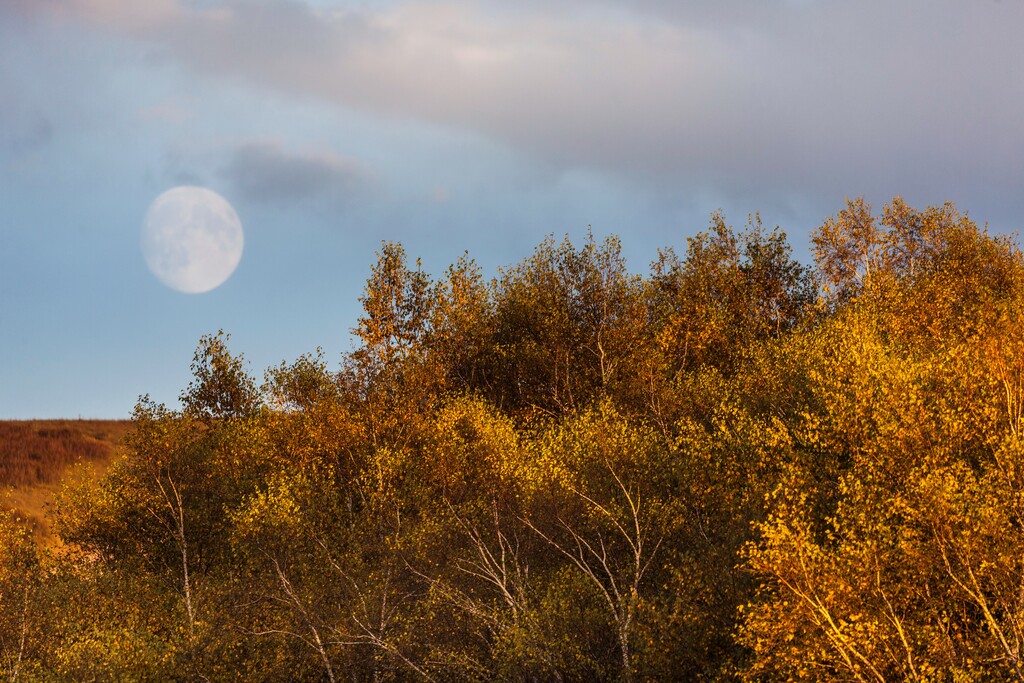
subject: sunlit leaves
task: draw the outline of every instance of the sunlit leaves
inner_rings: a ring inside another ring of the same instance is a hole
[[[797,458],[773,491],[770,516],[759,525],[760,539],[747,545],[747,564],[761,580],[759,596],[745,607],[741,639],[753,652],[746,674],[751,680],[1003,680],[1021,677],[1018,598],[1021,579],[1018,499],[1021,493],[1014,433],[1017,377],[1014,314],[1019,296],[1020,259],[1014,247],[989,237],[949,205],[918,212],[896,198],[877,222],[861,200],[822,227],[816,239],[819,263],[834,286],[834,313],[793,350],[787,360],[809,379],[793,431],[798,449],[813,457]]]

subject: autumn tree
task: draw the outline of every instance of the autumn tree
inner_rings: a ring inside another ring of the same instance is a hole
[[[1018,594],[1022,573],[1011,547],[1018,542],[1016,500],[1021,491],[1013,463],[1016,448],[1007,407],[1013,404],[1006,344],[994,341],[1013,331],[1004,315],[1019,299],[1020,256],[1005,241],[991,238],[949,205],[916,212],[897,198],[884,211],[876,227],[863,227],[873,220],[859,201],[819,234],[819,254],[828,269],[843,256],[836,226],[871,237],[870,263],[849,268],[835,312],[786,356],[791,368],[806,377],[799,412],[790,418],[796,451],[770,497],[769,517],[759,525],[760,539],[747,546],[748,565],[761,580],[759,596],[746,607],[740,641],[752,649],[748,679],[835,680],[1007,680],[1021,677]]]
[[[610,237],[598,244],[592,236],[577,250],[567,238],[560,243],[549,237],[523,262],[503,272],[496,283],[494,333],[492,340],[496,391],[490,395],[498,405],[514,411],[528,409],[552,416],[585,407],[606,394],[633,372],[630,361],[640,357],[643,348],[641,331],[645,314],[640,297],[640,280],[627,271],[618,239]]]
[[[341,384],[353,394],[353,405],[358,405],[365,418],[369,435],[375,445],[398,444],[412,437],[417,420],[408,419],[426,410],[439,380],[439,374],[428,356],[425,342],[430,331],[431,311],[434,302],[431,280],[416,261],[414,270],[408,266],[404,249],[396,243],[383,243],[360,300],[364,310],[354,331],[361,344],[351,353],[345,366]]]
[[[34,656],[43,644],[40,641],[43,630],[41,626],[44,616],[41,612],[43,605],[39,595],[42,587],[43,578],[39,553],[28,530],[11,513],[5,512],[0,515],[0,672],[12,683],[27,679],[36,662]]]

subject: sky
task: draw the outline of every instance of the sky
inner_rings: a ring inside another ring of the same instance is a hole
[[[919,208],[950,200],[993,233],[1016,233],[1024,205],[1024,0],[351,0],[0,0],[0,418],[128,418],[140,394],[172,406],[189,381],[189,365],[199,337],[223,329],[255,373],[321,347],[333,366],[352,348],[360,295],[382,240],[398,241],[434,275],[468,251],[488,276],[525,258],[545,236],[619,235],[632,271],[646,274],[660,247],[685,252],[686,238],[706,229],[711,212],[720,209],[738,227],[754,212],[787,232],[797,258],[808,263],[811,231],[861,194],[878,209],[897,194]],[[209,188],[231,202],[244,228],[245,244],[239,267],[224,284],[206,293],[186,294],[167,287],[148,270],[139,243],[147,209],[158,195],[181,184]]]

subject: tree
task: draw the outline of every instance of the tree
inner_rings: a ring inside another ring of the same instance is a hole
[[[829,218],[815,232],[812,239],[816,263],[828,295],[835,301],[842,302],[854,297],[864,288],[874,272],[883,267],[884,233],[878,226],[871,212],[871,206],[861,197],[853,200],[847,199],[846,207],[833,218]]]
[[[489,367],[490,343],[493,333],[494,317],[490,290],[484,281],[479,266],[465,254],[447,270],[443,279],[436,283],[434,290],[435,301],[431,309],[429,353],[444,378],[445,388],[454,391],[476,391],[495,396],[493,368]]]
[[[497,405],[514,412],[534,410],[546,415],[559,415],[584,407],[631,381],[637,360],[643,358],[645,314],[639,278],[629,274],[617,238],[610,237],[598,244],[591,234],[579,250],[567,238],[559,244],[549,237],[525,261],[503,272],[495,286],[493,347],[497,393],[490,396]]]
[[[672,477],[666,451],[652,431],[631,424],[606,403],[551,431],[541,442],[537,475],[539,512],[524,519],[524,524],[566,560],[595,593],[616,637],[620,658],[620,677],[629,682],[637,677],[634,643],[641,603],[649,598],[657,554],[676,518],[663,484]]]
[[[689,238],[686,259],[681,262],[672,250],[662,251],[653,266],[652,280],[654,312],[659,324],[658,341],[671,377],[676,378],[683,372],[706,363],[721,368],[729,368],[738,351],[759,340],[777,338],[797,325],[814,299],[814,286],[810,273],[793,260],[785,234],[778,229],[765,231],[758,216],[752,216],[744,232],[738,232],[726,224],[724,215],[717,213],[712,216],[710,230]]]
[[[126,457],[113,463],[97,486],[90,486],[87,480],[66,486],[55,504],[55,528],[62,539],[112,569],[138,579],[133,587],[141,593],[133,598],[153,605],[158,610],[174,604],[165,616],[178,622],[179,629],[165,628],[152,635],[174,654],[165,666],[189,676],[209,676],[217,664],[217,658],[231,648],[219,632],[228,616],[222,605],[231,583],[226,578],[231,562],[228,538],[230,526],[228,514],[262,479],[269,464],[266,435],[261,426],[261,400],[252,379],[245,373],[241,357],[230,356],[222,335],[202,338],[193,363],[194,379],[182,397],[183,411],[174,411],[143,396],[133,413],[134,429],[125,439]]]
[[[5,511],[0,514],[0,671],[10,683],[25,680],[25,676],[33,666],[36,653],[42,644],[40,623],[43,618],[39,596],[43,579],[40,558],[30,532],[10,513]]]
[[[377,255],[378,259],[372,270],[360,301],[364,311],[354,331],[364,346],[355,354],[378,371],[382,371],[389,365],[421,351],[420,345],[429,329],[431,302],[430,281],[417,260],[415,271],[407,266],[405,252],[401,245],[385,241]]]
[[[417,262],[415,271],[407,266],[404,249],[398,244],[384,242],[362,295],[363,312],[354,331],[362,343],[348,358],[340,378],[343,389],[353,393],[352,402],[363,415],[369,437],[375,446],[393,445],[399,447],[415,436],[418,422],[415,416],[426,413],[439,385],[440,377],[426,350],[434,300],[430,279]]]
[[[244,357],[231,355],[227,347],[230,336],[221,331],[214,335],[208,335],[201,337],[191,365],[193,379],[180,397],[185,413],[208,422],[226,418],[240,418],[249,416],[260,407],[261,400],[253,379],[246,371]]]

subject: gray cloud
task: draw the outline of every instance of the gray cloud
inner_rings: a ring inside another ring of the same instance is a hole
[[[0,134],[0,151],[5,152],[15,158],[28,154],[44,146],[50,142],[54,135],[54,127],[49,118],[37,111],[27,113],[5,112],[0,109],[0,123],[2,127]]]
[[[236,196],[255,202],[289,202],[319,198],[334,200],[350,200],[369,186],[369,176],[365,169],[352,160],[337,155],[320,152],[303,154],[289,151],[274,143],[264,142],[250,142],[235,147],[229,154],[220,174],[232,188]]]
[[[476,131],[559,167],[585,167],[747,192],[882,193],[925,191],[948,195],[954,186],[977,192],[1012,192],[1024,169],[1024,45],[1016,35],[1024,20],[1024,3],[947,0],[864,0],[855,4],[833,0],[739,0],[689,4],[666,0],[562,0],[524,4],[513,11],[497,2],[398,2],[381,9],[317,9],[296,0],[235,0],[201,3],[160,0],[140,9],[136,0],[45,0],[51,11],[131,35],[200,73],[227,76],[289,94],[316,98],[349,108]]]

